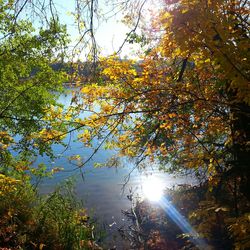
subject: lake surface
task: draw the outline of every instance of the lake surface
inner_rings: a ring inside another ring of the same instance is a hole
[[[103,162],[113,155],[115,155],[113,151],[101,149],[96,153],[91,161],[90,161],[80,170],[70,171],[76,167],[69,162],[68,157],[77,154],[86,159],[91,154],[92,150],[83,146],[83,144],[77,141],[77,131],[66,138],[64,139],[65,143],[70,142],[67,150],[61,145],[54,145],[53,147],[54,153],[59,157],[53,161],[46,157],[39,157],[36,162],[44,162],[50,168],[61,167],[65,170],[54,175],[53,179],[46,179],[40,186],[41,193],[47,193],[53,190],[55,186],[64,180],[70,177],[74,177],[76,194],[79,199],[83,201],[84,206],[88,209],[89,213],[95,217],[98,221],[98,223],[102,224],[108,232],[109,236],[106,241],[108,241],[110,246],[117,245],[119,249],[127,249],[126,247],[122,247],[121,239],[117,235],[116,229],[121,226],[126,224],[126,220],[120,210],[125,210],[131,208],[131,203],[127,197],[130,189],[135,193],[133,194],[142,196],[141,185],[147,176],[153,176],[159,178],[163,182],[165,186],[169,188],[178,183],[187,183],[191,180],[177,179],[165,173],[159,172],[156,166],[150,166],[146,171],[142,172],[135,170],[132,173],[129,181],[123,190],[123,186],[126,177],[134,166],[131,162],[123,160],[123,167],[117,168],[94,168],[93,166],[94,162]],[[71,101],[71,93],[59,96],[59,101],[65,105],[69,105]]]

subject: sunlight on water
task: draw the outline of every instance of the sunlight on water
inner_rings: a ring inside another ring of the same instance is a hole
[[[148,177],[147,179],[146,177],[142,184],[142,188],[144,196],[151,201],[158,201],[162,198],[163,194],[163,193],[165,186],[161,180],[154,177]]]
[[[72,177],[75,182],[75,191],[77,198],[83,202],[90,215],[94,217],[99,223],[104,225],[109,235],[109,241],[114,235],[118,239],[115,244],[121,245],[122,242],[118,243],[120,238],[116,233],[117,229],[127,225],[127,219],[121,211],[125,211],[131,209],[131,202],[127,197],[131,194],[136,198],[142,199],[146,198],[154,203],[161,202],[165,188],[170,188],[179,183],[187,183],[191,180],[176,178],[166,173],[159,171],[157,164],[148,163],[148,168],[142,169],[135,169],[133,162],[129,161],[125,158],[121,160],[121,166],[114,168],[105,167],[101,168],[93,168],[94,162],[102,163],[106,161],[117,152],[113,150],[105,150],[101,147],[98,151],[86,165],[81,169],[77,169],[69,160],[72,155],[79,155],[82,159],[86,159],[93,153],[93,149],[85,147],[81,142],[77,140],[78,136],[78,131],[74,131],[63,140],[66,146],[58,144],[52,145],[54,153],[57,157],[52,161],[48,156],[39,156],[34,164],[37,165],[42,162],[45,163],[49,170],[56,167],[65,169],[56,173],[52,179],[46,179],[40,186],[40,193],[49,193],[61,182],[68,178]],[[70,91],[78,89],[69,89],[67,94],[59,96],[59,102],[67,106],[71,103],[72,95]],[[94,139],[93,146],[98,145],[99,141]],[[80,117],[88,116],[90,113],[83,113]],[[126,181],[128,176],[130,176],[128,182]]]

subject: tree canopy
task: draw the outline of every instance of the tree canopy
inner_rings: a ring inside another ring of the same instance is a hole
[[[248,158],[246,154],[249,136],[247,128],[249,124],[248,114],[249,110],[248,59],[248,27],[246,22],[247,6],[241,1],[215,1],[211,2],[203,1],[166,1],[166,7],[159,15],[153,24],[151,32],[151,37],[156,37],[156,33],[160,33],[160,37],[157,42],[143,58],[140,62],[129,60],[121,60],[115,56],[103,60],[100,65],[101,71],[101,82],[83,87],[81,91],[86,104],[86,108],[93,108],[93,100],[100,104],[100,112],[93,111],[93,116],[81,121],[89,125],[91,134],[95,135],[101,129],[112,131],[116,136],[111,138],[112,146],[121,148],[120,153],[134,157],[146,157],[157,158],[165,164],[170,160],[174,166],[193,170],[198,174],[205,172],[207,177],[215,179],[236,166],[248,172],[246,164]],[[89,132],[82,135],[88,137]]]
[[[234,240],[236,249],[246,249],[250,246],[249,233],[245,226],[249,223],[250,174],[249,169],[250,114],[249,59],[249,2],[242,0],[165,0],[161,11],[154,17],[150,26],[144,28],[142,37],[136,31],[144,2],[139,1],[138,16],[132,11],[126,15],[126,22],[135,25],[124,42],[136,43],[147,48],[141,54],[139,60],[121,59],[117,53],[109,57],[102,58],[98,61],[97,47],[94,35],[94,16],[97,1],[86,1],[85,5],[78,0],[75,16],[80,34],[79,44],[88,34],[92,44],[89,55],[93,62],[94,74],[90,81],[86,81],[71,101],[75,103],[65,112],[57,105],[55,91],[59,91],[65,75],[53,69],[51,65],[63,59],[68,40],[65,27],[60,24],[51,4],[47,6],[51,13],[46,18],[41,28],[21,16],[28,1],[24,1],[23,5],[18,1],[0,0],[0,93],[1,97],[0,110],[0,147],[1,171],[22,165],[24,171],[23,161],[36,154],[50,153],[51,142],[59,142],[65,134],[73,130],[80,130],[79,139],[87,146],[91,146],[94,138],[101,140],[94,153],[102,146],[119,150],[117,157],[127,156],[135,160],[136,166],[140,167],[142,163],[157,162],[162,170],[178,173],[192,173],[207,190],[208,194],[196,211],[196,220],[203,216],[204,209],[213,213],[215,225],[223,216],[216,215],[219,210],[228,213],[225,222]],[[73,119],[74,115],[85,111],[90,112],[90,116]],[[87,7],[89,27],[80,16]],[[20,153],[18,162],[13,160],[11,153],[13,149]],[[201,234],[207,224],[202,222],[200,228]],[[130,1],[125,1],[127,7],[131,7]],[[78,44],[72,49],[75,53]],[[77,76],[78,82],[82,76]],[[19,135],[19,140],[14,140]]]
[[[1,23],[0,30],[0,63],[1,67],[0,74],[0,82],[1,88],[0,92],[1,98],[0,110],[1,150],[1,164],[9,164],[8,159],[10,155],[10,148],[14,149],[23,155],[38,152],[49,152],[49,147],[45,146],[36,139],[40,138],[31,137],[33,133],[41,131],[44,127],[48,130],[55,126],[56,122],[54,119],[54,124],[50,123],[44,119],[45,115],[52,105],[56,105],[56,92],[62,89],[63,74],[59,71],[55,72],[51,67],[51,63],[60,60],[63,52],[68,40],[65,27],[59,24],[58,20],[53,18],[41,27],[32,25],[32,22],[19,16],[22,6],[18,9],[14,1],[1,1],[1,14],[0,19]]]
[[[87,127],[79,138],[84,142],[89,142],[93,137],[102,135],[103,140],[108,148],[120,148],[118,156],[127,156],[133,158],[139,164],[146,160],[156,161],[160,163],[162,168],[167,171],[193,173],[208,189],[211,193],[215,203],[230,207],[231,228],[235,237],[244,245],[243,250],[249,243],[247,230],[238,235],[236,218],[240,215],[242,227],[246,228],[246,213],[248,205],[243,205],[244,201],[248,204],[249,200],[249,137],[249,110],[250,99],[249,76],[249,4],[245,1],[192,1],[181,0],[177,1],[165,1],[165,7],[154,20],[148,32],[149,48],[139,61],[129,60],[122,60],[116,55],[103,59],[100,63],[100,82],[84,86],[81,90],[86,109],[91,109],[94,115],[77,121]],[[96,111],[95,104],[99,104],[100,110]],[[222,195],[227,195],[226,201],[222,199]],[[237,250],[241,248],[235,243]]]

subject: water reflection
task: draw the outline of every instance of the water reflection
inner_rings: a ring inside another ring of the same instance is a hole
[[[161,192],[163,187],[171,187],[178,182],[187,182],[187,180],[176,179],[171,176],[158,171],[156,166],[150,168],[141,172],[137,168],[131,173],[129,182],[124,187],[125,178],[134,167],[132,163],[127,161],[123,161],[123,165],[127,167],[113,168],[94,168],[93,165],[96,162],[104,162],[110,158],[116,152],[109,150],[100,149],[88,163],[82,168],[73,172],[70,171],[75,167],[69,162],[69,157],[73,155],[79,155],[84,159],[88,157],[92,154],[93,150],[85,147],[77,139],[77,132],[75,131],[64,139],[65,144],[68,144],[67,151],[63,145],[53,145],[53,149],[58,158],[52,161],[46,157],[38,157],[37,162],[35,163],[43,162],[50,168],[58,167],[65,170],[54,175],[54,178],[45,180],[41,186],[41,192],[46,193],[52,190],[60,182],[69,177],[74,176],[76,183],[76,193],[78,198],[84,201],[84,205],[90,212],[92,211],[99,222],[104,223],[112,233],[113,228],[116,228],[125,223],[121,209],[125,210],[130,208],[131,204],[127,196],[129,193],[133,192],[133,195],[143,196],[143,183],[145,188],[145,184],[146,180],[152,177],[156,179],[158,183],[162,183]],[[67,106],[71,103],[71,94],[61,95],[59,99],[60,102]],[[147,190],[153,190],[155,195],[155,189],[150,189],[157,184],[148,182]],[[98,140],[93,143],[97,144]]]

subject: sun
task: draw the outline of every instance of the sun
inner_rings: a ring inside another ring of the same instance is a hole
[[[146,198],[151,201],[156,202],[160,200],[163,196],[164,192],[163,192],[165,187],[163,183],[160,179],[153,177],[148,177],[147,179],[146,177],[142,184],[142,190],[145,197]]]

